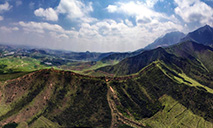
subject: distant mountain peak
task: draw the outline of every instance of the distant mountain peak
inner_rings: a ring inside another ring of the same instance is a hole
[[[145,47],[145,49],[153,49],[159,47],[164,47],[172,45],[178,43],[185,35],[184,33],[177,31],[173,31],[175,32],[171,32],[166,34],[162,37],[157,38],[154,42]]]
[[[207,28],[211,28],[211,26],[207,24],[203,27]]]
[[[198,31],[211,31],[212,33],[213,28],[211,26],[207,25],[206,25],[198,29],[196,30]]]
[[[194,41],[198,43],[210,46],[213,46],[213,28],[211,26],[207,25],[206,25],[202,27],[201,27],[194,31],[189,33],[190,34],[186,34],[188,35],[182,39],[181,42],[184,41],[185,41],[189,40]]]

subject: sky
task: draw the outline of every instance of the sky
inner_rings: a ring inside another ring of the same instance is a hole
[[[213,0],[0,0],[0,43],[35,46],[35,47],[55,49],[77,51],[109,52],[111,51],[122,52],[133,51],[145,47],[159,37],[164,35],[169,32],[176,31],[180,31],[186,34],[198,28],[207,24],[213,27]]]

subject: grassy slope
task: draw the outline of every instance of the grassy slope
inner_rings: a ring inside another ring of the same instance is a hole
[[[40,61],[37,60],[29,57],[24,57],[22,58],[10,56],[8,57],[0,58],[0,65],[3,64],[8,66],[3,70],[7,70],[6,71],[10,69],[12,69],[14,71],[21,72],[25,72],[34,71],[40,69],[46,68],[45,66],[41,65],[40,66]]]
[[[184,127],[193,128],[197,128],[195,127],[202,128],[211,128],[213,125],[213,123],[210,122],[205,120],[201,117],[196,115],[189,110],[184,106],[179,103],[178,101],[174,100],[171,96],[165,95],[158,100],[163,104],[161,105],[165,106],[163,110],[158,112],[152,117],[151,118],[142,120],[142,121],[153,128],[166,128],[164,127],[171,128],[175,127],[186,128]]]
[[[41,69],[49,68],[49,67],[42,65],[41,65],[39,60],[28,57],[21,57],[7,56],[9,57],[0,58],[0,81],[4,81],[20,77],[24,75],[29,73],[30,72]]]

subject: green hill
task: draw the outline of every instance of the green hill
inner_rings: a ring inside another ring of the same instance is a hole
[[[52,69],[39,70],[18,78],[1,83],[1,87],[0,91],[1,95],[0,100],[0,123],[2,127],[4,124],[11,125],[12,121],[20,127],[98,127],[123,127],[127,126],[138,127],[156,127],[160,126],[164,127],[180,127],[183,125],[189,126],[194,126],[192,123],[199,119],[198,125],[204,127],[212,126],[213,113],[212,109],[213,101],[213,90],[203,85],[192,79],[183,73],[180,73],[168,66],[162,61],[154,61],[136,74],[124,77],[92,77],[80,75],[69,71],[60,71]],[[168,118],[162,117],[166,114]]]

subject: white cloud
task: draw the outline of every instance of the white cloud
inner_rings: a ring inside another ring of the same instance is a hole
[[[8,2],[4,3],[6,4],[0,4],[0,13],[5,12],[3,11],[8,11],[12,8],[11,4],[10,6]]]
[[[207,23],[212,25],[213,23],[213,9],[205,3],[199,0],[175,0],[177,7],[175,9],[175,13],[181,17],[184,21],[188,23],[193,22],[198,22],[202,24],[206,24]]]
[[[155,19],[159,19],[164,18],[169,19],[164,14],[160,13],[157,12],[152,9],[152,7],[157,0],[149,0],[145,2],[135,1],[129,1],[131,2],[123,3],[119,2],[114,5],[109,5],[107,8],[108,12],[113,13],[119,13],[130,16],[134,16],[136,18],[136,22],[139,23],[147,23],[151,22],[151,20]]]
[[[109,5],[107,8],[108,12],[113,13],[117,11],[118,9],[119,8],[115,5]]]
[[[53,8],[48,8],[44,10],[43,8],[40,8],[36,10],[35,9],[34,13],[36,16],[43,17],[47,20],[52,21],[57,21],[58,19],[58,15]]]
[[[97,21],[97,19],[96,18],[92,18],[89,14],[93,11],[92,2],[85,4],[80,0],[61,0],[59,4],[55,9],[51,8],[46,9],[40,8],[34,11],[34,14],[37,16],[43,17],[47,20],[56,21],[58,20],[58,16],[59,14],[63,14],[66,15],[69,20],[81,23],[84,22],[89,23]]]
[[[79,20],[85,22],[92,22],[96,20],[96,19],[93,18],[89,16],[89,13],[93,11],[92,2],[90,2],[86,5],[82,2],[79,0],[61,0],[56,10],[59,13],[66,14],[69,19],[72,20]]]

